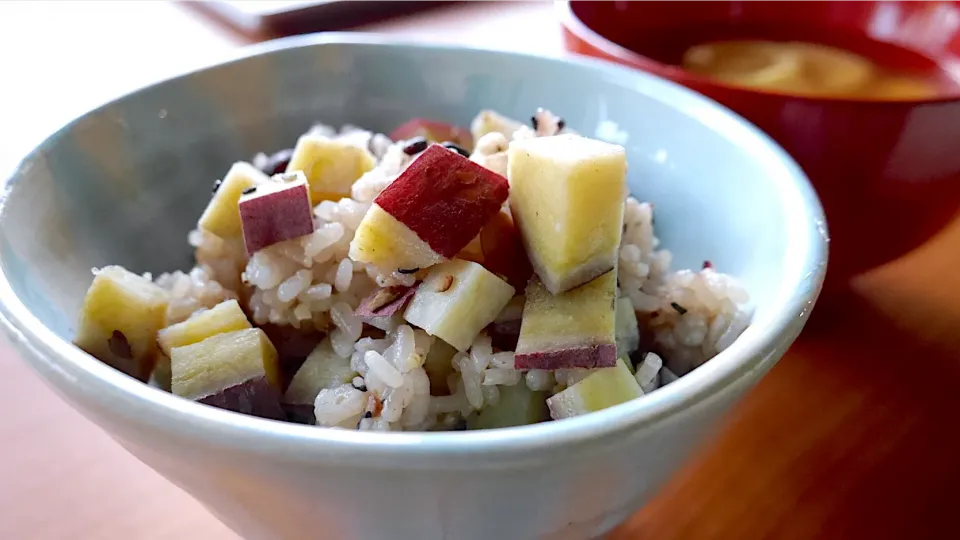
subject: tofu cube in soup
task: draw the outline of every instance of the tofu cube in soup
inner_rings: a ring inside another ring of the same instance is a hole
[[[149,280],[118,266],[108,266],[99,270],[87,292],[82,305],[78,329],[75,339],[76,345],[101,361],[141,381],[147,381],[153,369],[157,352],[157,333],[165,323],[169,297],[166,291]]]
[[[641,387],[622,359],[618,359],[614,367],[599,369],[579,382],[556,394],[546,401],[552,418],[556,420],[584,414],[597,411],[629,401],[643,395]]]
[[[616,272],[612,270],[599,277],[570,291],[554,295],[536,278],[532,278],[526,289],[526,302],[523,310],[520,333],[515,356],[515,368],[520,370],[537,369],[549,370],[575,368],[594,368],[615,366],[617,358],[615,330]]]
[[[506,282],[476,263],[455,259],[433,267],[415,293],[404,313],[405,320],[448,343],[460,351],[466,351],[484,328],[493,322],[514,295],[514,289]]]
[[[420,137],[430,142],[442,143],[450,142],[468,151],[472,149],[474,140],[469,131],[458,126],[438,121],[419,118],[415,118],[398,127],[390,134],[390,138],[395,141],[404,141]]]
[[[303,172],[309,185],[309,192],[312,204],[318,204],[325,200],[337,201],[350,196],[352,184],[364,174],[376,166],[375,158],[368,150],[344,141],[336,140],[318,135],[308,134],[299,138],[286,169],[288,173]]]
[[[295,374],[282,399],[288,417],[309,424],[315,423],[314,412],[314,401],[321,390],[335,387],[349,383],[358,374],[352,369],[350,358],[342,358],[335,353],[329,339],[325,339],[311,353]]]
[[[380,193],[363,219],[350,246],[350,257],[356,261],[370,264],[384,270],[408,270],[428,267],[454,257],[477,237],[483,227],[496,215],[507,198],[509,189],[505,178],[440,145],[432,145],[404,170],[399,177]]]
[[[622,232],[626,187],[626,155],[623,147],[574,135],[559,135],[513,141],[508,149],[511,211],[520,229],[534,269],[548,290],[556,295],[594,279],[615,267]]]
[[[237,412],[273,419],[285,419],[281,404],[279,363],[276,350],[262,330],[251,328],[212,336],[200,342],[171,349],[171,391],[176,395],[205,404]]]
[[[199,227],[221,238],[239,238],[242,233],[241,219],[238,204],[243,192],[253,187],[269,182],[269,177],[251,164],[244,162],[238,162],[233,165],[224,178],[214,184],[214,193],[199,221]]]
[[[298,174],[293,180],[269,182],[247,190],[238,201],[246,252],[250,255],[266,247],[280,242],[313,233],[314,228],[313,217],[308,185],[302,174]]]

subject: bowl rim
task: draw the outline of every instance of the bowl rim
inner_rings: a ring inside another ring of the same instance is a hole
[[[770,179],[778,183],[786,229],[794,246],[786,256],[791,260],[771,301],[771,316],[753,324],[732,346],[673,384],[647,396],[585,416],[513,428],[460,432],[402,432],[382,433],[329,429],[261,419],[195,403],[147,385],[101,363],[46,327],[14,293],[0,252],[0,325],[24,359],[61,393],[79,401],[78,392],[97,406],[84,405],[80,410],[100,422],[118,416],[144,429],[202,446],[314,463],[335,461],[381,467],[501,467],[505,461],[540,460],[544,455],[575,457],[589,446],[626,436],[710,400],[743,378],[762,372],[786,350],[809,315],[822,286],[826,270],[829,240],[824,212],[810,182],[795,161],[768,136],[740,116],[712,100],[666,79],[601,60],[578,57],[550,57],[449,44],[439,44],[387,35],[333,32],[289,37],[240,48],[225,59],[166,78],[114,98],[67,123],[29,152],[2,180],[0,218],[4,215],[19,172],[77,123],[115,101],[200,72],[291,49],[330,46],[404,49],[410,51],[439,50],[450,54],[474,53],[526,61],[572,65],[668,101],[673,108],[690,113],[749,148],[779,173]]]
[[[955,81],[956,88],[953,92],[926,98],[889,100],[871,100],[843,97],[824,97],[801,95],[771,90],[767,91],[728,83],[693,73],[681,67],[661,62],[620,45],[586,24],[573,10],[573,0],[554,0],[555,10],[564,30],[590,47],[635,69],[646,70],[682,84],[694,84],[703,89],[716,89],[732,93],[740,93],[745,96],[773,98],[811,103],[862,107],[866,108],[895,107],[906,108],[929,104],[954,103],[960,101],[960,81]],[[571,52],[569,46],[565,43],[564,48]]]

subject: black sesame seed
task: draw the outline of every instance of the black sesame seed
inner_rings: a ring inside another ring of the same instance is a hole
[[[252,186],[242,191],[242,195],[246,195],[254,193],[257,189],[257,187],[256,186]]]
[[[356,389],[362,392],[367,392],[367,388],[366,385],[362,384],[358,386],[355,386]]]
[[[673,302],[669,305],[676,311],[681,315],[682,315],[686,314],[688,310],[682,306],[675,302]]]
[[[421,269],[417,267],[418,268],[404,269],[398,269],[397,272],[401,274],[406,274],[404,275],[412,274],[417,272]]]
[[[454,151],[461,155],[461,156],[469,158],[470,154],[468,151],[459,146],[454,143],[449,141],[446,141],[442,143],[444,147]]]
[[[562,118],[557,120],[557,132],[559,132],[563,130],[565,126],[565,122]]]
[[[412,156],[420,153],[427,149],[429,143],[426,138],[421,136],[408,140],[406,145],[404,146],[403,151],[407,155]]]
[[[373,415],[372,411],[368,411],[364,413],[363,418],[368,419],[369,419],[373,417]]]
[[[531,116],[530,120],[532,127],[535,131],[537,130],[539,125],[539,121],[536,115],[532,115],[534,116]]]
[[[705,260],[702,265],[702,269],[712,269],[713,267],[713,265],[711,261],[707,260]]]
[[[222,180],[218,179],[213,183],[212,192],[213,193],[215,194],[218,190],[222,184]]]

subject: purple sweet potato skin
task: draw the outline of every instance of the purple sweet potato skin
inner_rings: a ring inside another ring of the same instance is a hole
[[[545,370],[550,370],[576,368],[598,368],[615,367],[617,358],[615,343],[597,345],[547,351],[541,351],[526,353],[516,353],[515,358],[515,369],[522,370],[536,369]]]
[[[312,233],[314,228],[309,190],[303,182],[261,196],[242,199],[239,204],[243,236],[247,254],[250,255],[264,248],[276,243]]]
[[[481,230],[500,209],[508,197],[509,187],[507,179],[435,143],[429,147],[392,183],[383,190],[375,200],[376,204],[411,230],[437,253],[447,258],[453,258],[479,234]]]
[[[281,394],[265,377],[258,377],[222,390],[216,393],[196,400],[200,403],[232,411],[264,418],[279,420],[285,420],[286,416],[280,404]]]
[[[364,299],[355,311],[355,315],[365,320],[370,318],[391,317],[404,308],[416,291],[418,286],[416,285],[412,287],[392,287],[388,288],[392,294],[400,295],[396,299],[375,309],[371,309],[377,296],[381,291],[379,289]]]

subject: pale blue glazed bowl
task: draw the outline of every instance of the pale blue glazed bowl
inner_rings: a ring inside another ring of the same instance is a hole
[[[826,266],[827,242],[823,213],[812,188],[796,164],[766,136],[738,116],[702,96],[655,77],[596,61],[547,59],[517,54],[407,43],[377,36],[329,34],[281,40],[244,50],[239,58],[145,88],[82,116],[46,140],[21,162],[5,182],[0,218],[0,316],[7,335],[40,376],[67,401],[106,430],[129,451],[198,499],[244,538],[431,539],[580,539],[600,535],[637,510],[710,432],[724,412],[776,362],[799,333],[817,297]],[[235,160],[288,147],[315,119],[387,130],[416,115],[465,124],[483,107],[526,119],[539,105],[557,112],[582,134],[614,140],[628,149],[632,193],[656,203],[658,232],[680,266],[698,267],[704,258],[745,281],[757,307],[753,324],[732,347],[676,383],[633,402],[567,421],[485,432],[374,434],[277,423],[196,404],[146,386],[106,367],[70,344],[74,320],[93,267],[119,263],[139,272],[188,268],[191,254],[185,238],[209,197],[210,184]]]

